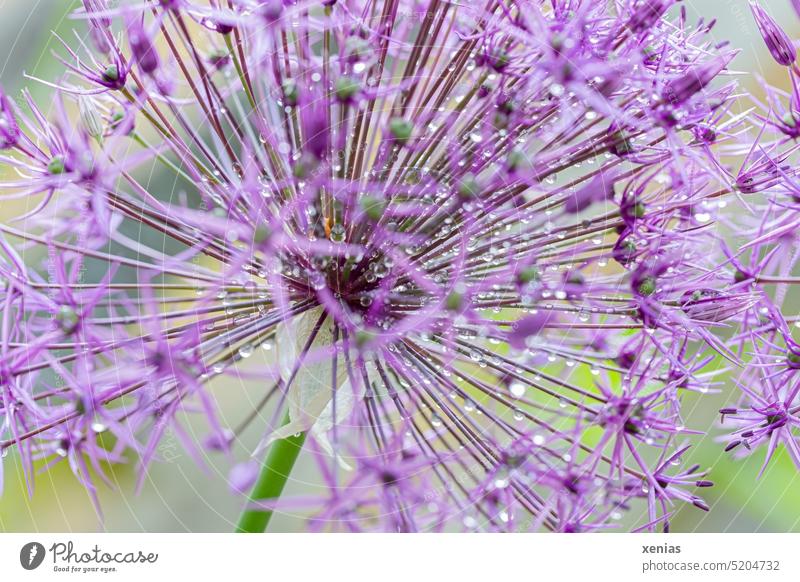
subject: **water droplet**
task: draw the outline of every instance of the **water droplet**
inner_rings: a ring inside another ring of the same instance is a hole
[[[340,243],[344,241],[346,237],[346,230],[342,224],[336,224],[331,228],[330,235],[330,240],[337,243]]]
[[[526,388],[522,383],[518,382],[512,382],[509,388],[510,394],[511,392],[512,397],[517,398],[521,398],[525,394]]]

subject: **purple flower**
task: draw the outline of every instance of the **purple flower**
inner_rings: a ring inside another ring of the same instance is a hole
[[[147,74],[152,74],[159,68],[159,56],[150,36],[139,18],[134,17],[128,19],[127,25],[129,41],[132,55],[143,72]]]
[[[564,211],[568,213],[577,213],[583,211],[595,202],[601,202],[613,199],[614,195],[614,178],[603,174],[600,174],[590,182],[572,194],[564,204]]]
[[[13,147],[18,141],[20,134],[11,104],[6,95],[0,86],[0,149],[7,149]]]
[[[653,480],[642,488],[640,495],[647,498],[650,524],[661,523],[664,533],[668,533],[670,529],[669,518],[671,514],[669,507],[676,502],[688,503],[704,511],[710,511],[708,504],[700,497],[692,492],[697,488],[713,487],[714,483],[706,478],[707,471],[701,471],[699,465],[694,465],[684,469],[675,471],[674,466],[682,464],[682,457],[690,447],[684,446],[666,458],[662,458],[653,473]],[[658,518],[659,513],[664,517]]]
[[[512,327],[512,331],[508,334],[507,339],[510,346],[516,349],[524,349],[528,338],[535,336],[541,333],[552,319],[556,319],[551,314],[541,313],[523,317],[514,323]]]
[[[760,297],[752,293],[726,293],[711,289],[699,289],[692,291],[687,291],[684,295],[683,310],[691,319],[710,322],[723,322],[752,307],[758,303]]]
[[[682,104],[707,87],[711,81],[717,77],[727,66],[737,53],[728,53],[716,57],[700,64],[690,66],[680,75],[666,83],[662,91],[662,98],[665,102],[673,104]]]
[[[634,7],[629,21],[629,25],[632,30],[637,33],[647,31],[657,24],[667,10],[674,2],[674,0],[640,0]]]
[[[245,494],[249,492],[256,480],[260,469],[258,463],[251,461],[247,461],[233,466],[228,476],[230,488],[234,493],[241,494]]]
[[[759,476],[763,474],[774,455],[779,444],[784,445],[796,466],[800,469],[800,446],[796,432],[800,426],[799,407],[794,403],[800,388],[796,386],[786,392],[786,397],[777,397],[778,385],[770,380],[766,380],[764,388],[756,391],[748,389],[745,393],[749,396],[749,406],[722,409],[723,424],[733,424],[738,427],[731,433],[725,451],[746,451],[741,454],[747,454],[763,443],[767,449]]]
[[[771,54],[777,63],[783,66],[790,66],[795,62],[797,50],[789,37],[786,33],[777,23],[755,0],[750,0],[750,6],[760,32]]]
[[[747,285],[772,266],[759,256],[725,255],[713,225],[737,199],[717,148],[746,140],[733,85],[715,82],[734,54],[717,52],[707,26],[691,32],[663,21],[672,2],[631,2],[627,14],[606,2],[525,1],[512,11],[430,1],[293,3],[160,1],[119,6],[87,0],[83,16],[108,46],[67,48],[66,75],[53,83],[53,107],[40,107],[26,94],[25,114],[0,101],[5,146],[0,161],[14,170],[0,186],[17,198],[42,195],[23,225],[0,225],[0,294],[5,322],[0,331],[0,448],[17,448],[24,466],[65,459],[93,495],[100,462],[133,458],[141,484],[167,433],[175,437],[199,465],[211,454],[230,459],[229,485],[237,494],[251,490],[247,515],[285,511],[308,518],[308,528],[353,531],[595,531],[612,527],[629,507],[647,510],[641,529],[665,528],[676,501],[708,509],[692,489],[709,485],[697,468],[672,469],[696,430],[683,426],[682,395],[714,390],[713,351],[739,363],[716,330],[724,324],[739,340],[750,332],[765,298]],[[288,475],[299,453],[313,469],[312,493],[302,496]],[[748,169],[760,173],[773,155],[759,151],[748,158]],[[119,20],[125,26],[130,55],[109,32]],[[185,425],[186,415],[200,416],[208,434],[198,436]],[[97,435],[108,431],[120,444],[109,452],[98,445]],[[735,284],[731,271],[742,267],[749,276]],[[785,183],[781,162],[770,179]],[[235,398],[244,383],[253,391]],[[226,411],[227,401],[246,404]],[[244,448],[253,458],[235,459]]]

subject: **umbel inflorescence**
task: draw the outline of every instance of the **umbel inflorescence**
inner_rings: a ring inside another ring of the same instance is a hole
[[[233,488],[248,493],[263,466],[240,529],[263,529],[273,511],[290,509],[309,516],[309,527],[325,530],[589,531],[612,526],[630,508],[638,529],[667,529],[671,515],[685,503],[708,509],[697,490],[711,485],[705,471],[682,462],[696,429],[685,425],[680,407],[684,396],[717,388],[719,370],[742,365],[767,300],[735,252],[725,253],[716,225],[752,188],[732,177],[719,152],[736,153],[750,133],[726,68],[735,54],[712,36],[713,21],[691,22],[672,0],[452,2],[445,0],[300,1],[198,0],[131,1],[112,6],[103,0],[85,0],[74,16],[79,35],[62,43],[63,77],[44,80],[54,98],[43,108],[28,95],[0,100],[0,162],[16,174],[4,182],[5,195],[30,201],[25,216],[0,228],[3,309],[0,364],[1,448],[17,450],[31,487],[36,467],[66,459],[93,497],[108,463],[135,462],[143,479],[166,429],[177,434],[200,463],[206,454],[229,455],[245,433],[261,436],[253,460],[232,466]],[[241,390],[245,382],[260,394],[241,419],[220,412],[217,390]],[[311,492],[282,489],[301,446],[319,481]],[[201,415],[208,437],[198,444],[183,426],[186,413]],[[778,327],[762,343],[770,350]]]

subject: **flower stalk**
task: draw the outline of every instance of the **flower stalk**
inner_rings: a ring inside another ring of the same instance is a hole
[[[275,510],[254,508],[249,505],[262,501],[278,500],[281,495],[306,439],[306,433],[302,432],[283,439],[277,440],[271,445],[258,477],[248,498],[248,506],[241,515],[236,528],[236,533],[258,533],[266,531]],[[283,425],[290,423],[288,414],[284,420]]]

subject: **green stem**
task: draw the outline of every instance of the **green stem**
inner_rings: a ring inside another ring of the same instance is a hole
[[[225,41],[229,52],[232,58],[238,76],[251,106],[254,111],[257,110],[256,102],[249,83],[239,60],[239,56],[233,45],[230,35],[225,35]]]
[[[279,498],[306,439],[306,433],[304,432],[274,442],[271,446],[257,481],[249,497],[249,502]],[[269,510],[246,509],[242,514],[236,529],[236,533],[259,533],[265,531],[273,515],[273,511]],[[284,421],[284,425],[289,422],[288,411]]]
[[[155,156],[159,161],[178,175],[182,177],[190,183],[194,183],[194,180],[174,164],[168,159],[159,153],[156,153]],[[147,142],[136,132],[131,132],[131,138],[148,151],[155,151],[155,148]]]

